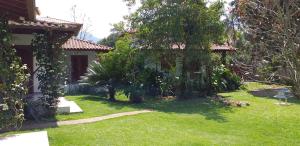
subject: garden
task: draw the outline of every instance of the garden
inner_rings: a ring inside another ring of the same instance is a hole
[[[300,108],[299,91],[300,87],[299,36],[298,16],[300,3],[296,1],[285,2],[275,5],[268,4],[260,5],[259,1],[243,2],[235,1],[231,3],[232,10],[229,15],[223,12],[224,3],[216,2],[208,4],[203,1],[156,1],[148,0],[142,2],[141,7],[134,13],[126,17],[126,21],[115,24],[110,36],[98,43],[104,45],[109,45],[114,49],[106,53],[97,53],[97,60],[90,64],[87,71],[78,83],[78,88],[71,92],[63,92],[62,86],[64,78],[64,64],[63,51],[59,45],[66,35],[60,35],[54,39],[52,33],[35,34],[31,44],[33,48],[33,55],[37,58],[39,68],[36,72],[40,85],[41,94],[38,100],[27,96],[29,90],[27,85],[30,77],[26,66],[23,66],[12,45],[12,39],[8,26],[8,20],[3,16],[0,23],[0,41],[1,45],[0,56],[0,124],[0,139],[9,135],[39,131],[47,131],[50,145],[168,145],[297,145],[300,141]],[[60,95],[82,107],[83,113],[67,114],[57,114],[58,105]],[[237,48],[233,51],[223,50],[212,50],[213,45],[227,44]],[[136,1],[125,0],[129,7],[135,6]],[[136,114],[128,114],[139,111],[142,113]],[[220,19],[226,15],[225,21]]]
[[[113,103],[108,101],[103,97],[86,95],[78,96],[68,96],[69,99],[75,99],[85,112],[77,115],[61,115],[56,118],[59,120],[79,119],[121,112],[145,109],[153,109],[155,112],[138,115],[118,118],[100,122],[88,124],[66,126],[45,129],[48,133],[50,145],[72,145],[76,146],[83,145],[296,145],[299,143],[298,138],[300,135],[298,110],[300,110],[299,100],[295,99],[288,99],[293,104],[290,106],[279,106],[275,104],[279,100],[265,96],[252,95],[250,91],[278,88],[278,85],[268,85],[257,83],[247,83],[242,90],[218,94],[235,101],[241,101],[250,103],[250,106],[244,107],[236,107],[226,106],[214,102],[206,98],[194,98],[186,100],[178,100],[174,99],[162,100],[150,100],[138,105],[124,102]],[[11,132],[0,135],[3,136],[13,134],[16,132]],[[120,100],[127,100],[120,96],[115,96]],[[33,131],[21,131],[24,133]],[[85,134],[78,134],[79,131]]]

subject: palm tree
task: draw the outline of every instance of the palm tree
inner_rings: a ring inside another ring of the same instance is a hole
[[[115,90],[115,83],[112,74],[109,73],[102,64],[98,62],[94,62],[94,63],[90,65],[86,74],[82,79],[81,81],[93,85],[99,86],[103,86],[103,85],[107,87],[109,92],[109,100],[112,101],[116,101],[115,96],[116,91]]]

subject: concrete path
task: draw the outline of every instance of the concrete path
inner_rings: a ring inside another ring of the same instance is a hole
[[[34,132],[30,133],[18,134],[2,138],[0,138],[0,146],[49,146],[48,135],[47,136],[47,131],[43,131],[41,132]]]
[[[85,124],[97,122],[105,120],[110,119],[127,116],[137,115],[140,114],[154,112],[151,110],[142,110],[140,111],[126,112],[114,114],[98,117],[83,119],[76,120],[64,121],[51,122],[45,123],[27,125],[23,125],[22,130],[40,129],[55,127],[63,126],[68,125],[72,125]]]

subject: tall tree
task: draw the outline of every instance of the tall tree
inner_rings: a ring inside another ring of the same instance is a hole
[[[93,85],[106,85],[109,91],[109,100],[113,101],[117,100],[115,98],[115,92],[116,92],[115,88],[119,85],[128,84],[129,80],[128,74],[132,74],[131,73],[133,69],[133,59],[132,59],[136,51],[136,49],[131,47],[132,41],[131,36],[127,34],[120,38],[116,41],[115,49],[107,53],[103,54],[99,54],[99,58],[100,62],[96,62],[90,66],[86,75],[82,80],[84,82],[89,83]]]
[[[223,3],[219,1],[217,2],[208,4],[203,0],[141,0],[141,6],[136,13],[132,14],[129,18],[132,28],[137,31],[137,36],[139,44],[139,48],[146,49],[172,49],[174,45],[180,50],[178,56],[180,56],[181,72],[179,77],[180,81],[179,90],[179,97],[185,97],[187,90],[187,79],[188,74],[187,72],[189,65],[195,62],[200,62],[200,68],[206,65],[206,74],[210,75],[210,46],[212,42],[220,40],[222,37],[224,30],[223,24],[220,20],[220,18],[223,13]],[[134,0],[126,0],[130,6],[136,1]],[[208,91],[210,88],[208,82]]]
[[[117,40],[125,34],[129,30],[126,30],[125,26],[125,22],[122,21],[118,23],[111,25],[114,27],[111,30],[111,34],[107,37],[102,39],[97,43],[103,45],[105,45],[113,48],[117,45],[115,44]]]
[[[261,57],[266,63],[266,65],[270,64],[272,69],[271,70],[273,74],[278,74],[282,78],[288,80],[292,83],[294,94],[300,98],[300,48],[300,2],[299,0],[236,0],[238,7],[238,11],[235,12],[239,17],[239,19],[247,33],[251,34],[252,36],[250,41],[261,50],[258,51],[265,56]]]

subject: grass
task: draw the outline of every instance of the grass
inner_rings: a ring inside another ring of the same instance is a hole
[[[153,108],[157,112],[127,117],[118,118],[91,124],[87,124],[46,129],[47,130],[51,146],[70,146],[93,145],[183,145],[272,145],[299,145],[300,141],[300,102],[294,99],[290,100],[292,106],[279,106],[274,104],[277,100],[267,97],[254,96],[251,91],[258,89],[267,89],[271,86],[257,83],[250,83],[246,85],[245,89],[233,92],[220,94],[233,100],[246,101],[252,104],[248,107],[239,108],[235,107],[226,107],[219,105],[213,104],[207,99],[192,99],[180,101],[181,100],[173,100],[157,102],[152,101],[136,106],[129,104],[121,105],[125,109],[132,109]],[[106,104],[100,104],[98,108],[108,108]]]
[[[112,103],[107,100],[102,96],[78,95],[80,96],[67,96],[66,98],[71,101],[75,101],[82,109],[85,112],[81,113],[63,115],[57,115],[55,119],[59,121],[72,120],[95,117],[111,114],[122,112],[125,112],[137,110],[134,106],[128,106],[130,105],[127,101],[128,99],[121,94],[120,94],[118,95],[117,96],[118,100],[121,100],[118,102]]]

